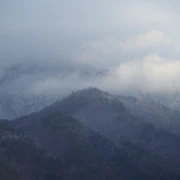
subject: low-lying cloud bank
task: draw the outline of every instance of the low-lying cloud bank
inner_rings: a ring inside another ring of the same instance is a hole
[[[34,93],[57,93],[66,94],[66,92],[70,92],[78,89],[85,88],[90,86],[94,86],[114,93],[128,92],[134,91],[148,93],[171,93],[180,92],[180,60],[171,60],[161,57],[156,54],[146,56],[141,59],[136,59],[131,61],[125,62],[120,63],[117,67],[114,67],[103,73],[99,75],[95,75],[88,77],[84,77],[76,72],[73,73],[63,78],[59,77],[54,77],[48,78],[42,81],[38,81],[34,84],[32,89]]]
[[[106,88],[117,92],[123,90],[123,91],[128,90],[134,90],[143,92],[158,93],[169,93],[180,92],[180,60],[171,60],[161,57],[157,55],[149,55],[140,60],[133,60],[128,62],[124,62],[119,65],[119,67],[111,69],[111,70],[108,75],[104,79],[103,83],[100,85],[104,88]]]
[[[123,40],[119,40],[115,38],[110,37],[100,40],[90,41],[81,48],[72,58],[72,62],[78,67],[82,67],[86,69],[90,72],[92,67],[98,68],[96,70],[103,73],[96,75],[95,70],[90,76],[83,76],[81,72],[75,71],[62,78],[61,76],[52,77],[48,77],[45,79],[34,83],[31,89],[33,93],[56,93],[61,92],[62,95],[78,89],[94,86],[114,93],[129,92],[158,93],[171,93],[180,92],[180,60],[172,59],[162,56],[157,52],[161,52],[162,47],[170,47],[171,43],[170,38],[163,32],[156,30],[152,30],[128,38]]]

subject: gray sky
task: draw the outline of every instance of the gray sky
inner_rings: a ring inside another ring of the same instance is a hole
[[[65,61],[73,62],[75,64],[91,65],[100,68],[105,68],[110,70],[109,74],[104,80],[97,83],[102,88],[119,90],[121,88],[134,88],[138,90],[149,91],[173,91],[180,90],[179,84],[180,74],[180,52],[179,43],[180,21],[179,23],[180,13],[179,8],[180,2],[177,0],[168,1],[164,0],[71,0],[0,0],[0,65],[4,64],[8,64],[20,61],[26,62],[34,60],[40,62],[51,61],[54,63]]]

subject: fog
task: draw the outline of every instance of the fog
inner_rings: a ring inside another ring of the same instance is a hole
[[[159,0],[158,2],[153,0],[138,1],[128,0],[93,0],[89,1],[79,0],[20,0],[0,0],[0,63],[2,75],[11,66],[18,63],[22,65],[33,64],[38,67],[47,64],[47,67],[62,67],[58,70],[66,71],[66,75],[61,76],[58,74],[49,73],[39,78],[40,74],[24,76],[12,83],[14,86],[23,87],[23,91],[37,93],[68,92],[90,86],[95,86],[108,91],[117,93],[131,89],[137,91],[159,93],[171,93],[180,91],[179,81],[180,77],[180,53],[178,34],[180,29],[178,5],[179,1],[175,0],[170,2]],[[86,72],[91,72],[89,77],[83,77],[81,71]],[[101,75],[95,76],[95,71],[102,72]]]

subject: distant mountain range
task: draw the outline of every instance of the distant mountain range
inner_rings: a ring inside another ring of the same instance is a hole
[[[60,80],[65,74],[59,72],[59,68],[49,66],[49,72],[46,67],[32,67],[31,71],[29,66],[20,67],[18,66],[7,70],[1,74],[0,85],[2,87],[0,91],[0,129],[0,179],[5,180],[93,180],[132,180],[136,179],[141,180],[168,180],[172,179],[176,180],[180,179],[180,112],[176,109],[172,108],[170,100],[165,101],[159,95],[158,97],[141,94],[136,94],[135,96],[123,95],[114,95],[96,88],[87,88],[80,90],[74,91],[68,95],[63,95],[59,92],[46,94],[39,94],[28,91],[30,86],[34,84],[34,81],[41,80],[53,71],[55,76],[59,76]],[[106,71],[98,72],[96,70],[87,72],[82,68],[77,75],[85,72],[83,79],[100,76]]]
[[[42,180],[50,179],[55,180],[77,180],[82,179],[93,180],[116,180],[123,179],[127,180],[140,179],[147,179],[151,180],[158,179],[167,180],[171,178],[175,179],[179,179],[180,175],[178,165],[179,161],[173,162],[166,158],[139,146],[130,141],[122,141],[117,144],[106,133],[102,134],[101,131],[95,131],[77,119],[62,113],[55,108],[51,108],[57,106],[57,104],[53,104],[53,105],[38,112],[12,121],[2,120],[0,122],[0,172],[0,179],[5,180],[13,179],[16,180],[24,179],[33,180],[35,179]]]
[[[180,151],[180,142],[179,135],[176,134],[176,130],[173,134],[169,131],[165,131],[169,124],[174,124],[177,128],[179,124],[178,118],[177,114],[174,119],[169,119],[169,121],[163,121],[163,117],[159,119],[160,123],[158,123],[158,118],[155,119],[153,116],[154,111],[145,113],[143,109],[137,106],[137,113],[140,112],[144,113],[141,117],[139,114],[132,113],[132,109],[125,105],[121,102],[121,98],[117,98],[107,93],[95,88],[88,88],[71,94],[71,95],[55,103],[47,108],[46,109],[47,113],[49,111],[58,112],[60,111],[65,114],[70,115],[78,119],[83,123],[104,135],[110,139],[118,146],[120,146],[122,142],[126,142],[126,141],[134,143],[139,146],[159,155],[166,157],[170,160],[176,161]],[[167,118],[171,118],[172,116],[167,117],[168,113],[164,110],[159,112]],[[152,115],[152,121],[148,116]],[[169,122],[174,120],[175,118],[176,122]],[[161,122],[165,126],[160,126]]]
[[[0,141],[0,171],[4,171],[0,175],[0,179],[28,179],[50,179],[54,180],[59,179],[70,179],[74,180],[79,179],[116,180],[121,179],[130,180],[135,178],[142,180],[147,179],[151,180],[158,179],[180,179],[179,169],[180,161],[180,137],[161,128],[150,122],[136,117],[124,105],[119,98],[95,88],[89,88],[75,92],[63,99],[56,102],[40,111],[17,119],[12,121],[4,120],[0,120],[0,132],[1,136]]]

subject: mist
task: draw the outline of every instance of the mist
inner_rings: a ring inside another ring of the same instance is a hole
[[[79,0],[75,1],[71,0],[33,0],[29,1],[25,0],[0,0],[0,57],[1,77],[7,74],[7,70],[11,67],[20,64],[26,66],[41,68],[37,73],[23,74],[4,89],[15,85],[25,92],[39,94],[58,93],[65,94],[78,89],[94,86],[115,93],[130,91],[137,91],[151,93],[172,93],[180,91],[179,81],[180,77],[180,65],[179,42],[177,36],[180,28],[179,17],[176,0],[170,2],[166,1],[137,1],[97,0],[87,1]],[[53,73],[55,66],[57,73]],[[89,74],[83,77],[83,73]],[[50,70],[41,70],[45,68]]]

